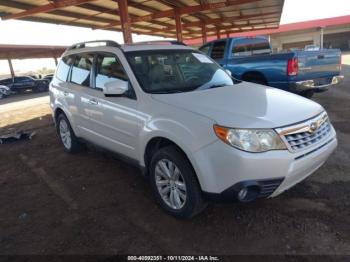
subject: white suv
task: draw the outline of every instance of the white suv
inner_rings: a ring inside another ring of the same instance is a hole
[[[215,62],[200,52],[190,47],[173,42],[121,45],[111,41],[79,43],[68,49],[63,55],[50,87],[51,106],[58,133],[67,152],[75,152],[80,149],[81,141],[87,141],[117,153],[133,161],[145,171],[157,201],[170,214],[179,217],[190,217],[201,211],[208,199],[227,199],[247,202],[259,198],[274,197],[307,177],[322,165],[337,146],[336,134],[324,109],[318,104],[302,97],[273,88],[235,80]]]

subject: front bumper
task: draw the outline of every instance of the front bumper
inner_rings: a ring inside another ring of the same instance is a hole
[[[293,91],[298,92],[313,90],[320,92],[325,91],[331,86],[336,85],[342,82],[344,78],[344,76],[340,75],[339,76],[335,76],[329,79],[320,79],[323,81],[317,80],[309,80],[299,81],[295,83],[292,87]]]
[[[292,153],[287,150],[278,150],[261,153],[250,153],[239,150],[227,145],[220,141],[213,143],[195,153],[194,157],[195,161],[194,166],[196,171],[203,191],[211,198],[231,198],[235,201],[235,194],[241,184],[247,182],[260,184],[266,181],[280,181],[280,184],[262,197],[274,197],[298,183],[317,170],[327,159],[337,146],[337,141],[335,132],[332,126],[332,131],[329,137],[325,140],[306,150],[296,153]]]

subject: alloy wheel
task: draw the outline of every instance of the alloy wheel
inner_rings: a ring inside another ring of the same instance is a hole
[[[72,145],[71,134],[68,124],[63,118],[59,123],[59,131],[61,139],[63,144],[68,150],[70,149]]]
[[[155,180],[158,191],[163,201],[170,207],[177,210],[182,208],[185,205],[187,197],[187,190],[185,181],[181,172],[177,166],[171,161],[167,159],[162,159],[157,162],[155,169]]]

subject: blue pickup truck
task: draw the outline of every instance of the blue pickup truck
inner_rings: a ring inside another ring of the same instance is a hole
[[[238,37],[234,38],[220,39],[206,44],[198,49],[208,55],[226,69],[230,71],[236,79],[257,83],[274,87],[302,95],[306,97],[311,97],[316,92],[321,92],[326,90],[331,86],[337,84],[342,81],[344,77],[340,75],[341,67],[341,51],[337,49],[325,49],[317,51],[295,51],[276,53],[272,53],[269,41],[264,37]]]

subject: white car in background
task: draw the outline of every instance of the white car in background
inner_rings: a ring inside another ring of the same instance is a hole
[[[87,141],[120,154],[140,166],[148,177],[156,199],[162,208],[172,215],[178,217],[190,217],[201,211],[208,199],[227,199],[246,202],[260,198],[275,197],[304,179],[318,169],[327,159],[337,146],[336,133],[321,105],[300,96],[273,88],[236,80],[215,62],[197,50],[178,43],[164,43],[121,45],[108,40],[101,43],[82,43],[74,45],[64,53],[50,86],[50,103],[59,136],[66,151],[74,153],[80,149],[81,141]]]

